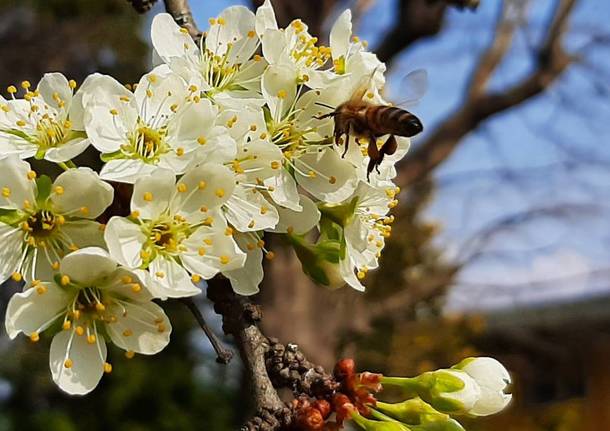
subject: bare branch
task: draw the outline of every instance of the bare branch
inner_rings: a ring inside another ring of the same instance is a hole
[[[435,131],[431,136],[399,163],[400,173],[396,182],[403,187],[407,186],[421,179],[427,175],[437,166],[446,160],[458,146],[462,138],[476,128],[479,124],[493,115],[506,110],[534,97],[547,89],[551,83],[557,79],[570,64],[573,58],[563,51],[561,43],[561,37],[565,31],[568,18],[577,0],[558,0],[556,8],[543,44],[539,49],[537,55],[537,68],[527,77],[510,88],[502,92],[482,94],[467,100],[463,106],[447,118]]]
[[[171,14],[175,21],[181,26],[187,29],[193,39],[198,40],[201,36],[201,32],[198,28],[194,19],[192,13],[188,0],[164,0],[166,11]]]

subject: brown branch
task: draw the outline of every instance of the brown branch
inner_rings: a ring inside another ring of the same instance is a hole
[[[497,67],[505,56],[512,43],[513,37],[519,20],[518,15],[525,6],[524,5],[516,6],[515,2],[511,0],[504,0],[503,4],[498,15],[497,22],[492,42],[486,51],[481,56],[477,65],[471,77],[469,88],[469,97],[473,98],[484,92],[487,84]]]
[[[502,112],[536,96],[546,90],[551,83],[555,81],[572,62],[572,57],[563,50],[561,40],[567,25],[568,18],[577,0],[559,0],[549,26],[545,40],[536,55],[537,67],[530,75],[507,90],[502,92],[480,94],[467,100],[463,106],[451,115],[433,132],[431,136],[412,152],[399,164],[400,173],[396,181],[402,188],[420,180],[426,176],[435,168],[449,157],[458,146],[462,138],[475,129],[479,124],[493,115]]]
[[[186,28],[193,39],[197,40],[201,38],[202,33],[198,28],[194,19],[192,13],[188,0],[164,0],[166,10],[180,26]]]
[[[215,304],[214,310],[223,317],[223,330],[235,338],[243,364],[247,369],[252,380],[252,388],[257,411],[272,411],[281,410],[284,406],[277,393],[268,375],[265,362],[265,355],[269,348],[269,342],[259,329],[257,323],[261,317],[259,308],[251,303],[246,298],[237,296],[233,291],[227,279],[214,279],[209,281],[207,292],[208,298]]]

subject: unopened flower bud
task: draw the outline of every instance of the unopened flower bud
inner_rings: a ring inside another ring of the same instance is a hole
[[[455,369],[442,369],[437,371],[427,372],[422,374],[414,378],[401,378],[383,377],[380,382],[384,385],[392,385],[402,387],[408,394],[417,395],[432,406],[437,410],[444,413],[456,413],[467,414],[479,400],[481,393],[479,386],[466,372]]]
[[[465,359],[452,368],[466,373],[480,386],[481,396],[468,413],[477,416],[485,416],[497,413],[505,408],[511,401],[512,395],[505,392],[511,383],[511,379],[510,375],[506,369],[500,362],[495,359],[487,357],[482,357],[478,358],[469,358]]]

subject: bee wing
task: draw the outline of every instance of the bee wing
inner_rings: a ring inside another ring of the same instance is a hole
[[[371,90],[371,87],[375,85],[375,75],[381,70],[382,74],[384,69],[381,68],[381,66],[377,66],[370,75],[366,75],[361,77],[349,101],[358,102],[362,100],[369,90]]]
[[[426,70],[422,69],[418,69],[413,71],[412,71],[405,76],[402,81],[399,90],[404,96],[400,102],[395,104],[396,106],[407,107],[412,106],[418,103],[426,93],[428,86],[428,75]]]

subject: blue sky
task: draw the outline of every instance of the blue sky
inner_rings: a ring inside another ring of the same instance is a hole
[[[496,237],[485,249],[496,251],[491,256],[468,265],[450,296],[450,308],[487,308],[569,299],[580,296],[610,292],[610,285],[585,277],[573,276],[610,265],[610,238],[607,220],[609,211],[603,204],[610,201],[610,124],[601,120],[609,117],[610,105],[595,92],[601,87],[610,92],[610,49],[588,51],[581,62],[565,74],[548,93],[486,122],[474,133],[467,136],[454,156],[437,171],[439,190],[426,216],[441,223],[443,231],[437,242],[447,253],[447,258],[455,258],[470,238],[495,221],[532,208],[562,208],[568,213],[559,220],[548,218],[537,219]],[[412,110],[422,118],[428,132],[460,104],[467,79],[477,57],[490,40],[500,0],[484,0],[476,13],[451,9],[443,32],[436,38],[418,43],[395,61],[389,73],[388,85],[394,100],[400,100],[402,77],[411,70],[425,68],[429,75],[429,89],[424,99]],[[532,1],[528,17],[528,24],[518,31],[507,61],[500,66],[490,85],[493,90],[502,90],[527,74],[533,66],[530,47],[538,43],[554,1]],[[565,45],[572,50],[579,50],[590,40],[591,34],[602,34],[610,16],[610,3],[604,0],[581,1],[574,14]],[[373,50],[382,33],[392,23],[395,0],[377,0],[359,24],[357,32],[371,43]],[[216,15],[227,6],[249,2],[225,0],[195,1],[191,2],[198,22],[205,27],[208,18]],[[570,276],[565,286],[558,282],[548,286],[538,285],[535,290],[525,283]],[[425,135],[414,139],[414,145],[425,139]],[[503,174],[501,178],[496,172],[499,168]],[[605,71],[592,73],[593,68]]]

